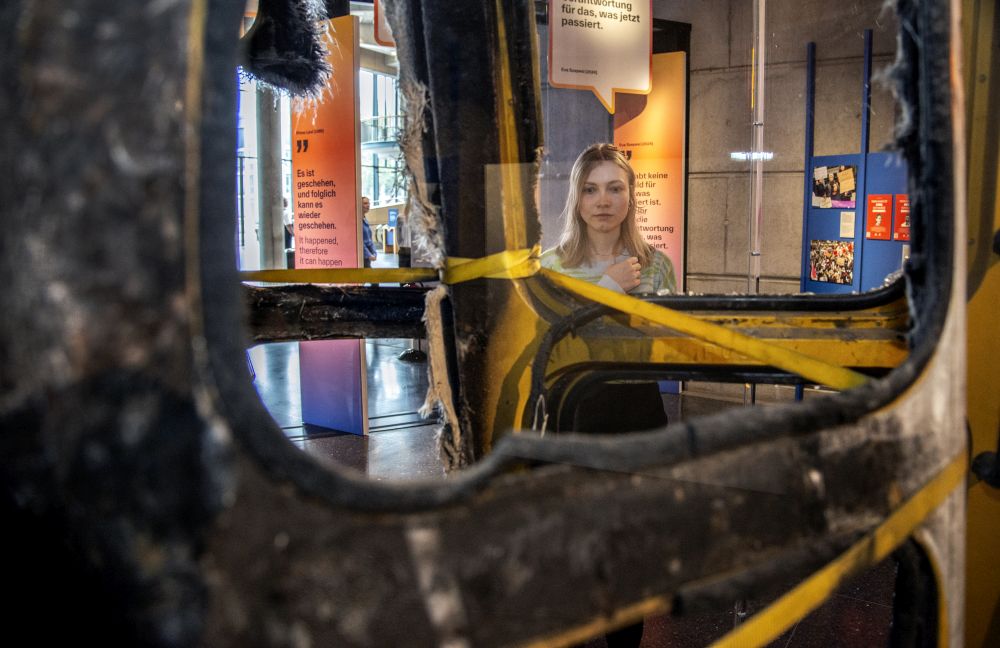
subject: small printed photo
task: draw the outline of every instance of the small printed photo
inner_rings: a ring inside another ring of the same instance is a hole
[[[854,241],[822,240],[810,240],[810,279],[814,281],[849,285],[853,283],[854,255]]]
[[[837,165],[835,166],[819,166],[814,168],[813,179],[812,206],[822,208],[854,208],[856,204],[856,165]]]
[[[826,166],[819,166],[814,168],[812,196],[811,206],[821,208],[831,208],[829,179]]]

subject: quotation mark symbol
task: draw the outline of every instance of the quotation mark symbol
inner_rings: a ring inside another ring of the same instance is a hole
[[[296,152],[303,153],[307,152],[308,148],[308,139],[301,139],[296,141]]]

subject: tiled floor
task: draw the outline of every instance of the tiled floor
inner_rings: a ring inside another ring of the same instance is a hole
[[[256,376],[256,385],[265,404],[290,441],[319,458],[352,468],[376,480],[438,478],[445,474],[437,453],[433,422],[422,419],[416,412],[422,406],[427,387],[426,362],[403,362],[398,354],[419,344],[412,340],[370,340],[366,344],[370,426],[369,436],[359,436],[303,424],[299,388],[298,343],[281,343],[254,347],[249,354]],[[830,600],[770,644],[773,648],[865,647],[888,644],[895,565],[889,560],[844,584]],[[645,620],[642,648],[692,647],[707,645],[733,627],[734,614],[727,612],[676,617],[662,616]],[[672,421],[713,412],[740,404],[696,397],[663,396],[667,417]],[[607,644],[602,636],[584,644],[588,648],[603,648]],[[751,614],[764,606],[765,602],[749,602]]]

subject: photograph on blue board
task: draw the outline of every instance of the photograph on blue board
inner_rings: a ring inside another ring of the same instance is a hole
[[[854,208],[856,204],[856,165],[851,165],[814,166],[813,177],[813,189],[811,206],[821,208]]]
[[[854,241],[824,240],[810,240],[810,277],[811,281],[841,284],[853,284],[854,256]]]

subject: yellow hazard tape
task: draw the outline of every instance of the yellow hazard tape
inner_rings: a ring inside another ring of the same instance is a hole
[[[477,259],[469,259],[452,257],[447,260],[447,264],[443,277],[444,283],[453,284],[480,278],[523,278],[531,276],[537,273],[540,267],[538,259],[540,252],[540,247],[536,246],[530,249],[509,250]]]
[[[338,284],[361,283],[400,283],[441,280],[445,283],[453,284],[480,278],[524,278],[535,274],[540,267],[538,260],[540,248],[536,246],[531,249],[509,250],[477,259],[451,257],[446,260],[446,266],[442,273],[432,268],[378,268],[302,269],[245,271],[240,273],[241,281],[273,283],[323,283]]]
[[[766,645],[816,608],[833,593],[845,578],[861,569],[873,566],[883,559],[911,535],[914,531],[966,478],[966,455],[961,453],[926,485],[886,519],[882,524],[825,567],[804,581],[759,613],[712,644],[710,648],[747,648]]]
[[[864,375],[743,334],[697,318],[540,267],[538,258],[540,249],[537,245],[530,249],[507,250],[478,259],[448,257],[445,268],[440,274],[431,268],[369,269],[322,269],[270,270],[241,272],[242,281],[290,283],[385,283],[441,280],[449,285],[480,278],[513,279],[529,277],[540,271],[553,282],[577,294],[625,313],[632,314],[730,350],[768,365],[796,374],[816,383],[843,390],[859,386],[868,380]]]
[[[555,283],[587,298],[626,313],[632,314],[733,351],[771,366],[788,371],[814,382],[842,390],[859,386],[869,380],[864,375],[746,335],[665,307],[657,305],[543,268],[542,274]]]

